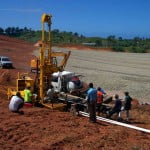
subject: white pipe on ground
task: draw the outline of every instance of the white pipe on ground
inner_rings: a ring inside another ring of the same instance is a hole
[[[139,127],[138,127],[124,123],[112,120],[97,116],[96,115],[97,120],[104,121],[109,123],[118,125],[126,127],[140,131],[148,133],[150,133],[150,130],[148,129],[143,128]],[[89,113],[84,113],[86,112],[79,111],[79,114],[86,117],[89,117]]]

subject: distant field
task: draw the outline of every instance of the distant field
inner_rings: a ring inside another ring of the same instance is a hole
[[[86,50],[88,51],[82,50],[72,50],[72,52],[67,64],[66,69],[75,72],[84,76],[83,80],[89,83],[89,82],[93,82],[95,86],[95,87],[100,86],[106,90],[106,92],[113,94],[118,93],[122,96],[124,91],[129,91],[132,97],[136,98],[141,102],[146,102],[150,103],[150,53],[143,54],[129,53],[112,52],[98,51],[99,52],[95,51]],[[64,51],[69,50],[65,48],[53,48],[55,49],[53,50]]]

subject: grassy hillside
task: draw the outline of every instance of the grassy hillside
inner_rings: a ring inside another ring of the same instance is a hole
[[[55,45],[81,45],[86,45],[99,48],[111,48],[115,51],[125,52],[144,53],[150,50],[150,39],[148,38],[144,39],[146,38],[135,37],[132,39],[124,39],[121,37],[118,38],[113,35],[108,36],[107,38],[95,37],[87,37],[83,35],[80,35],[77,33],[62,31],[60,31],[57,29],[53,30],[52,30],[51,34],[52,38],[52,44]],[[37,31],[30,29],[26,28],[26,27],[22,29],[23,28],[15,27],[9,27],[4,30],[3,28],[0,28],[0,34],[4,34],[8,36],[14,37],[28,41],[32,43],[34,43],[40,40],[41,40],[41,31]]]

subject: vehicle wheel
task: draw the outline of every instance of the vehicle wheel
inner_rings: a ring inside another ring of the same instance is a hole
[[[0,69],[3,69],[3,67],[4,66],[0,65]]]

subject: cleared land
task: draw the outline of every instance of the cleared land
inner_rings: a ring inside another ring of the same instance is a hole
[[[92,82],[97,86],[95,87],[100,86],[106,90],[106,92],[112,94],[119,93],[121,97],[123,96],[123,92],[125,91],[129,91],[131,95],[132,96],[137,99],[142,103],[146,103],[144,102],[150,103],[150,53],[141,54],[131,53],[107,52],[105,51],[79,50],[72,50],[72,52],[66,67],[66,70],[69,70],[75,72],[84,76],[83,80],[87,82]],[[54,48],[54,50],[62,51],[66,51],[68,49],[64,48]]]
[[[15,113],[10,112],[8,108],[9,102],[7,98],[7,88],[14,88],[16,83],[15,81],[18,72],[25,72],[30,71],[30,61],[33,56],[31,53],[36,49],[31,44],[18,40],[6,37],[0,37],[0,54],[8,56],[13,60],[16,69],[0,69],[0,149],[9,150],[28,150],[26,149],[35,150],[78,150],[116,150],[150,150],[150,134],[148,134],[127,128],[110,124],[100,121],[95,124],[89,123],[87,118],[79,116],[74,116],[69,112],[53,111],[45,108],[31,107],[25,107],[21,110],[25,111],[23,116]],[[124,55],[136,55],[132,54],[117,53],[121,57],[116,57],[117,55],[113,53],[86,51],[72,51],[72,54],[67,65],[67,69],[85,75],[84,80],[94,82],[96,86],[100,84],[105,89],[113,90],[123,88],[122,83],[120,86],[116,86],[120,78],[119,73],[111,73],[111,71],[124,73],[122,66],[124,66],[124,61],[120,67],[123,70],[111,70],[111,68],[115,68],[113,64],[117,62],[112,60],[113,54],[116,60],[120,59],[119,62],[123,61]],[[134,104],[131,112],[132,114],[130,124],[145,128],[150,129],[150,105],[136,105]],[[149,54],[144,55],[148,61]],[[125,113],[123,113],[123,117],[125,120]],[[144,65],[140,68],[148,67]],[[143,91],[143,86],[139,89]],[[132,77],[131,75],[122,75]],[[138,74],[137,70],[134,74]],[[145,86],[141,80],[141,84]],[[104,82],[104,77],[107,82]],[[139,61],[142,59],[138,57]],[[130,80],[129,83],[134,81]],[[114,120],[115,116],[113,116]]]

